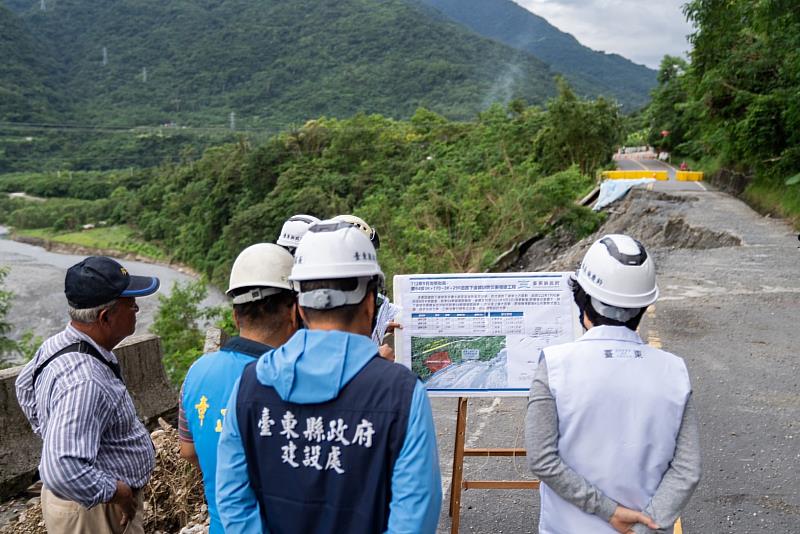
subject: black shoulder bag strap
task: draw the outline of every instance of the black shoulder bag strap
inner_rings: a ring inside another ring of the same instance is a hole
[[[65,347],[52,355],[34,370],[32,382],[35,389],[36,380],[44,369],[54,360],[60,356],[67,353],[77,352],[90,355],[108,367],[120,381],[124,382],[121,375],[120,367],[118,363],[113,363],[105,359],[94,346],[84,341],[81,341]]]

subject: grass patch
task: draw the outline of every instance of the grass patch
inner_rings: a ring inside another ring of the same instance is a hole
[[[742,197],[759,212],[772,214],[788,219],[795,229],[800,229],[800,186],[787,186],[782,184],[765,181],[756,181],[747,186]]]
[[[138,238],[130,227],[120,225],[96,228],[88,230],[64,232],[59,232],[50,228],[40,229],[14,229],[18,235],[44,239],[60,243],[102,250],[111,250],[126,253],[133,253],[157,261],[164,261],[170,258],[159,248]]]

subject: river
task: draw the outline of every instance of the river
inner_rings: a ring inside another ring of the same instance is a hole
[[[66,301],[64,295],[64,278],[66,269],[86,257],[50,252],[40,247],[21,243],[8,239],[8,229],[0,225],[0,266],[8,266],[10,270],[2,289],[13,292],[14,298],[6,320],[14,326],[10,338],[17,339],[25,330],[32,330],[35,335],[45,338],[61,330],[68,320]],[[158,306],[158,294],[168,295],[176,282],[186,283],[195,277],[165,266],[118,259],[132,274],[144,274],[159,277],[162,289],[154,296],[137,299],[140,309],[137,318],[136,334],[148,333]],[[208,297],[203,301],[203,306],[215,306],[226,302],[225,296],[218,290],[210,287]]]

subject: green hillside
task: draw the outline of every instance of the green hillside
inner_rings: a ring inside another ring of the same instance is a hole
[[[540,103],[555,93],[551,70],[536,58],[484,38],[402,0],[299,0],[287,1],[207,0],[109,0],[101,3],[84,0],[48,0],[43,12],[39,2],[4,1],[18,11],[29,29],[55,51],[56,62],[64,68],[49,78],[75,101],[65,119],[83,123],[126,126],[172,123],[227,128],[233,111],[237,127],[273,130],[320,116],[350,116],[358,112],[379,113],[393,117],[409,117],[420,105],[453,118],[469,118],[493,101],[506,101],[518,97]],[[103,65],[103,47],[107,52],[107,63]]]
[[[600,216],[573,203],[594,186],[593,173],[609,162],[623,131],[618,109],[603,99],[583,102],[561,83],[559,95],[543,107],[526,107],[516,100],[507,106],[493,105],[472,121],[451,121],[424,109],[418,110],[410,120],[395,120],[376,115],[359,115],[346,119],[321,118],[257,144],[244,141],[209,148],[199,160],[140,170],[34,174],[29,173],[0,175],[0,192],[21,191],[47,199],[39,203],[0,195],[0,224],[21,228],[49,228],[54,231],[72,231],[87,223],[130,226],[136,236],[165,251],[170,258],[206,274],[215,284],[224,285],[232,260],[242,248],[255,242],[274,240],[286,218],[295,213],[310,213],[322,217],[355,212],[381,230],[381,264],[388,277],[399,272],[481,272],[510,245],[563,224],[578,236],[594,230]]]
[[[60,101],[52,81],[52,74],[56,73],[57,65],[47,48],[37,41],[21,19],[0,3],[0,121],[42,121],[52,117],[60,109]]]
[[[449,18],[471,29],[479,34],[532,54],[549,64],[553,70],[563,74],[578,91],[586,95],[602,95],[614,98],[627,109],[632,110],[643,107],[649,100],[649,92],[656,86],[656,71],[634,63],[620,56],[592,50],[582,45],[571,35],[560,31],[545,20],[520,6],[511,0],[416,0],[439,11]]]

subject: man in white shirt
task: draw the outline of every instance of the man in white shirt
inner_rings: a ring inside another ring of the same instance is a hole
[[[673,532],[673,525],[698,484],[701,472],[698,432],[691,401],[692,388],[683,359],[645,344],[635,331],[646,309],[658,299],[654,262],[640,243],[625,235],[608,235],[592,244],[572,281],[575,299],[586,334],[574,342],[544,349],[531,390],[526,426],[529,468],[542,480],[539,534]]]

